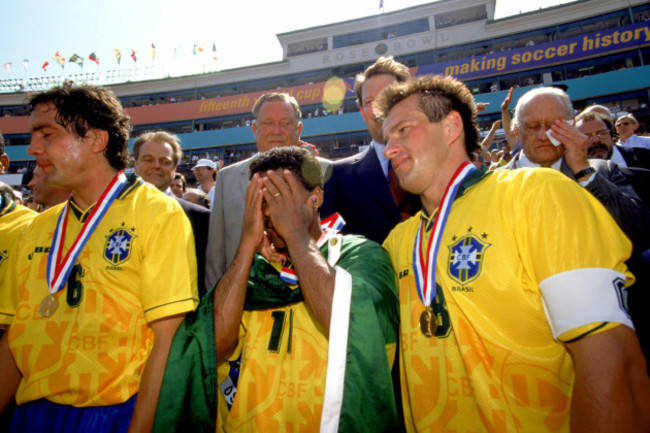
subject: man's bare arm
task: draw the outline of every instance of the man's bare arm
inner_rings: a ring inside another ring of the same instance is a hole
[[[501,125],[502,121],[501,120],[498,120],[494,121],[488,133],[481,143],[481,148],[483,151],[487,151],[489,149],[493,142],[494,136],[497,130]]]
[[[509,110],[509,106],[511,102],[514,89],[511,87],[508,92],[508,93],[501,106],[502,120],[502,124],[504,131],[506,139],[506,144],[510,153],[516,147],[517,139],[512,128],[512,119]]]
[[[233,261],[218,284],[214,292],[214,314],[217,361],[223,361],[230,355],[236,346],[239,335],[239,328],[242,318],[249,274],[256,251],[264,245],[265,236],[261,208],[262,201],[261,184],[259,176],[255,175],[249,184],[245,197],[246,201],[243,219],[241,240]]]
[[[619,326],[611,330],[582,338],[566,345],[574,361],[575,367],[575,380],[571,405],[571,429],[572,433],[625,432],[650,432],[650,379],[646,372],[646,364],[638,343],[637,337],[633,330],[625,326]]]
[[[22,378],[9,349],[8,336],[9,328],[6,328],[0,340],[0,415],[4,413],[14,397]]]
[[[300,287],[306,303],[318,323],[323,326],[324,334],[328,335],[330,323],[333,294],[336,272],[327,262],[316,245],[314,233],[310,231],[314,224],[318,217],[317,205],[318,195],[301,195],[302,188],[296,175],[288,170],[284,170],[282,178],[276,172],[268,171],[265,180],[264,196],[269,208],[274,227],[286,242],[291,261],[294,266],[300,282]]]
[[[152,349],[144,368],[134,411],[129,428],[129,433],[136,432],[150,432],[152,428],[161,385],[171,345],[175,332],[183,320],[186,315],[182,314],[156,320],[150,324],[154,334],[154,341]]]
[[[331,314],[336,272],[324,258],[313,239],[298,239],[288,243],[290,255],[300,281],[300,287],[307,305],[323,329],[325,336],[329,334]]]

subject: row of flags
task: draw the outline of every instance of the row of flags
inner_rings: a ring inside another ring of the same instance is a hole
[[[4,68],[10,73],[12,69],[12,62],[8,62],[4,64]],[[28,59],[24,59],[21,63],[25,70],[27,70],[29,66],[29,61]]]
[[[75,53],[67,59],[68,63],[74,63],[83,68],[84,58]],[[63,68],[64,68],[66,61],[64,57],[60,55],[59,51],[56,51],[52,58]],[[88,55],[88,59],[100,66],[100,60],[97,54],[93,51]],[[197,55],[202,53],[205,51],[202,45],[197,44],[193,44],[193,55]],[[121,63],[122,57],[122,53],[120,49],[115,49],[115,58],[119,66]],[[138,52],[132,48],[130,56],[133,62],[137,64],[138,58]],[[156,52],[156,47],[153,42],[151,45],[151,56],[152,60],[155,60]],[[10,74],[13,66],[12,62],[5,62],[4,67]],[[29,67],[29,59],[24,59],[21,63],[25,70],[26,71]],[[217,62],[216,51],[216,43],[213,43],[212,49],[213,55],[213,59]],[[46,60],[41,67],[45,72],[49,66],[50,63]]]

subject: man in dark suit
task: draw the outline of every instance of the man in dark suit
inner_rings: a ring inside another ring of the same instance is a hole
[[[577,128],[589,138],[588,158],[608,160],[617,164],[621,168],[620,171],[644,203],[650,203],[650,169],[650,150],[645,148],[622,146],[614,143],[611,118],[592,112],[583,112],[575,118]],[[650,318],[647,314],[647,307],[650,303],[650,273],[648,266],[650,262],[650,250],[645,249],[649,246],[646,238],[646,244],[635,239],[635,243],[632,258],[626,263],[637,279],[635,283],[630,289],[629,294],[630,313],[633,318],[637,333],[646,357],[650,359]],[[646,225],[650,222],[646,217],[645,221],[640,221],[640,225]]]
[[[575,123],[576,127],[589,138],[587,151],[589,159],[599,159],[610,160],[614,162],[620,167],[637,167],[646,169],[650,169],[650,150],[645,148],[622,146],[615,144],[612,134],[612,124],[610,119],[596,112],[583,112],[576,116]]]
[[[192,226],[194,236],[198,276],[198,285],[199,295],[203,296],[206,292],[204,281],[205,269],[205,254],[207,243],[210,211],[203,207],[179,198],[172,193],[170,186],[175,175],[177,166],[182,156],[182,150],[177,136],[163,131],[143,133],[134,143],[133,150],[135,159],[134,166],[135,173],[164,193],[177,200],[185,212]]]
[[[521,97],[515,110],[514,127],[515,134],[522,145],[522,151],[502,168],[513,169],[524,167],[549,167],[560,171],[578,182],[604,205],[619,225],[636,245],[648,247],[649,239],[646,227],[650,217],[650,210],[630,184],[628,179],[614,162],[588,158],[588,146],[593,139],[572,125],[573,111],[572,103],[567,93],[560,89],[547,87],[532,89]],[[556,146],[550,137],[558,141]]]
[[[597,149],[593,148],[594,140],[607,140],[606,128],[607,123],[598,118],[598,124],[587,123],[587,114],[576,118],[576,126],[572,126],[573,108],[569,96],[563,90],[543,87],[529,91],[520,98],[515,111],[514,126],[515,133],[523,149],[503,169],[514,169],[524,167],[548,167],[558,170],[575,180],[601,202],[633,243],[633,256],[628,262],[629,269],[637,275],[637,282],[628,289],[629,297],[621,301],[626,305],[636,328],[644,355],[650,360],[650,324],[646,311],[648,277],[645,273],[641,254],[650,247],[650,233],[647,229],[650,219],[650,209],[634,188],[644,176],[647,180],[647,170],[635,167],[636,173],[627,168],[622,169],[611,159],[591,159],[587,156],[597,156]],[[557,145],[553,144],[551,137],[558,141]]]
[[[333,165],[332,176],[325,186],[324,201],[321,210],[321,216],[326,217],[338,211],[346,222],[343,232],[360,234],[381,244],[396,224],[420,209],[419,197],[405,192],[400,188],[396,178],[391,172],[389,161],[383,154],[385,147],[380,123],[376,120],[373,109],[375,99],[382,90],[394,82],[404,82],[410,79],[408,68],[389,57],[380,57],[377,61],[356,78],[355,87],[358,104],[372,140],[370,146],[359,154],[337,161]]]

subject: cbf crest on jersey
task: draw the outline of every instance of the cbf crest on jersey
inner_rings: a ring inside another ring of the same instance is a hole
[[[115,266],[120,264],[129,259],[131,253],[133,240],[137,237],[129,230],[123,227],[111,230],[106,238],[106,242],[104,246],[103,258]]]
[[[460,238],[454,243],[448,246],[449,251],[448,266],[448,275],[455,281],[461,285],[465,285],[475,280],[480,274],[482,267],[485,252],[491,244],[483,241],[479,237],[471,233]]]

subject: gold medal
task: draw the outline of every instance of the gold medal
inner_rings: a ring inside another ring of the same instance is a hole
[[[41,316],[45,317],[49,317],[53,315],[56,310],[58,306],[58,301],[51,295],[49,295],[44,298],[40,304],[39,308],[39,312]]]
[[[437,319],[435,314],[430,307],[426,307],[426,308],[422,313],[420,317],[420,327],[421,331],[424,336],[429,338],[435,335],[437,328]]]

